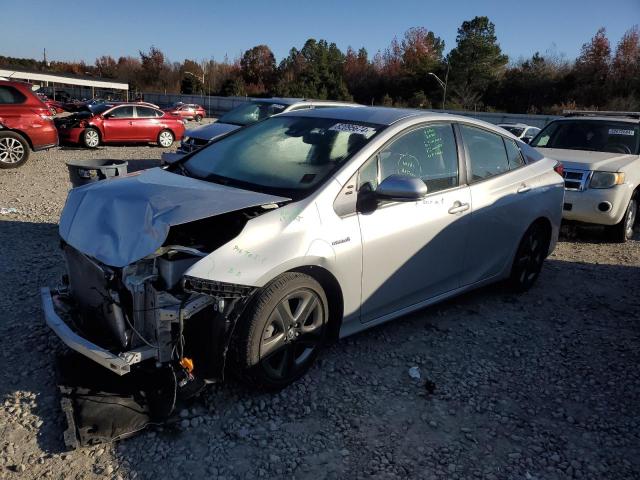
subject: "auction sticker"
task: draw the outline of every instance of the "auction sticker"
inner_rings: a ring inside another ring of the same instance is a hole
[[[634,130],[620,129],[609,129],[609,135],[621,135],[632,136],[636,135]]]
[[[375,132],[375,128],[355,124],[343,123],[338,123],[329,128],[330,131],[335,131],[353,133],[357,134],[366,135],[372,134]]]

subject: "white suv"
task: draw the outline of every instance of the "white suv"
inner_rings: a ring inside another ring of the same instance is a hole
[[[561,161],[564,166],[565,190],[564,219],[587,223],[605,225],[613,241],[624,242],[632,237],[640,196],[640,113],[626,112],[575,112],[567,112],[567,117],[551,122],[530,143],[546,156]]]

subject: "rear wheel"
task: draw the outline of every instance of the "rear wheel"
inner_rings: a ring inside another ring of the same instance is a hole
[[[517,292],[523,292],[532,287],[539,275],[548,250],[549,240],[549,235],[547,229],[543,224],[537,222],[531,225],[524,235],[517,250],[512,267],[511,275],[508,282],[512,289]]]
[[[634,226],[637,218],[638,204],[636,195],[633,195],[628,205],[622,220],[617,224],[607,228],[610,237],[614,242],[623,243],[632,238],[634,230]]]
[[[195,116],[194,119],[196,122],[200,122],[202,120],[202,116],[198,114],[198,115]]]
[[[279,277],[261,291],[241,321],[234,343],[236,366],[242,379],[250,385],[271,389],[282,388],[300,378],[312,365],[325,342],[329,310],[326,295],[318,282],[309,276],[299,273],[286,273]]]
[[[12,168],[16,168],[24,164],[28,160],[30,152],[30,148],[26,139],[19,134],[11,131],[6,131],[4,132],[0,132],[0,168],[7,169]]]
[[[164,130],[159,133],[158,138],[158,143],[161,147],[166,148],[168,148],[172,146],[174,142],[174,136],[172,132],[168,130]]]
[[[82,142],[85,147],[90,148],[97,148],[100,143],[100,136],[98,130],[94,128],[88,128],[83,131],[82,136]]]

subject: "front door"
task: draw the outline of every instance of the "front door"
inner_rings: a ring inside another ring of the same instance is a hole
[[[361,321],[368,322],[458,288],[464,263],[471,198],[467,185],[460,185],[459,162],[455,137],[451,123],[439,123],[415,127],[393,140],[362,167],[359,182],[359,195],[366,194],[366,189],[373,189],[388,176],[395,174],[408,175],[421,178],[427,186],[428,194],[420,201],[378,203],[373,211],[359,211],[358,216],[361,230],[363,265],[362,278]]]
[[[117,107],[107,112],[103,122],[104,128],[104,141],[114,141],[118,142],[135,140],[133,125],[134,119],[134,106],[126,106]]]

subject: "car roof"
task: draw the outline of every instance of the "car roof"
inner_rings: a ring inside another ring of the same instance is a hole
[[[277,103],[288,106],[299,104],[311,103],[314,104],[342,105],[348,106],[359,105],[354,103],[334,100],[319,100],[307,98],[274,97],[269,98],[260,98],[252,99],[251,102],[258,103]]]
[[[636,118],[621,116],[620,117],[614,116],[569,116],[554,120],[556,122],[579,121],[598,121],[609,122],[613,121],[618,122],[623,122],[635,124],[640,124],[640,119]]]
[[[537,127],[522,123],[500,123],[496,125],[500,127],[509,127],[528,128],[530,127],[535,128],[539,128]]]
[[[401,120],[412,117],[419,117],[426,120],[433,119],[440,119],[445,118],[451,121],[460,121],[478,123],[467,117],[426,111],[413,109],[405,109],[385,107],[367,107],[357,108],[338,107],[334,108],[330,108],[303,110],[279,114],[279,116],[299,116],[319,118],[329,118],[337,120],[363,122],[389,126]]]

